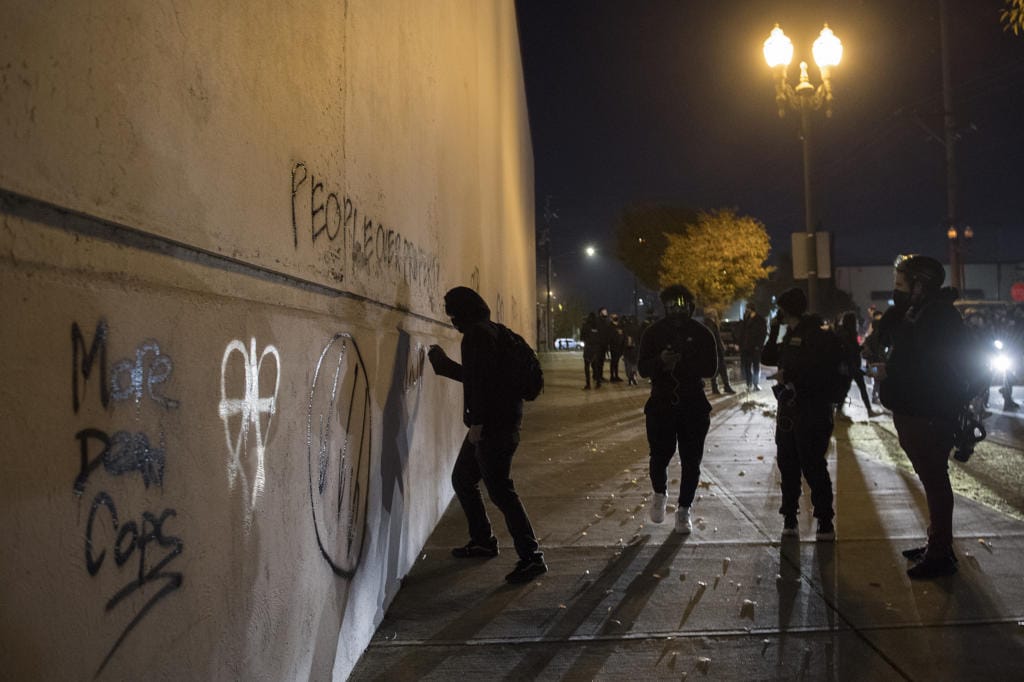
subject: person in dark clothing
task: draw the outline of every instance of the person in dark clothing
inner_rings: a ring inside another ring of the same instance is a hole
[[[739,334],[738,343],[740,351],[740,362],[743,375],[748,390],[760,391],[760,358],[767,334],[767,321],[752,307],[748,307],[739,326]]]
[[[593,360],[593,376],[595,384],[595,388],[600,388],[604,382],[603,372],[605,359],[608,353],[611,340],[611,324],[609,314],[607,308],[603,307],[598,309],[597,324],[598,333]]]
[[[625,340],[625,333],[617,312],[610,315],[609,332],[609,352],[610,356],[609,377],[610,382],[617,383],[622,381],[619,375],[619,363],[624,352]]]
[[[596,382],[600,375],[600,368],[597,362],[600,344],[600,333],[597,321],[597,317],[592,311],[584,321],[581,330],[581,339],[584,345],[583,354],[586,383],[583,390],[591,390],[591,377],[592,371]]]
[[[711,390],[713,395],[720,395],[723,390],[727,394],[734,394],[735,392],[730,384],[728,376],[728,369],[725,354],[725,347],[721,337],[719,316],[717,311],[709,309],[705,311],[704,325],[712,332],[716,347],[717,361],[718,366],[716,375],[711,377]],[[718,380],[720,379],[722,383],[722,391],[718,389]]]
[[[826,381],[828,371],[830,332],[823,330],[821,317],[806,313],[807,297],[800,288],[790,288],[778,297],[779,315],[773,318],[761,359],[762,364],[778,367],[774,389],[778,402],[775,440],[777,447],[777,464],[781,477],[783,536],[799,536],[798,515],[802,476],[808,483],[817,524],[816,539],[833,540],[835,536],[832,486],[826,457],[833,429],[833,405]],[[780,317],[787,330],[780,343]]]
[[[655,524],[663,522],[667,506],[667,468],[678,448],[681,464],[681,480],[675,519],[675,531],[684,534],[692,532],[690,510],[699,480],[705,440],[710,424],[710,404],[705,396],[702,379],[713,376],[717,368],[717,355],[713,336],[707,328],[693,319],[694,297],[683,285],[671,285],[661,292],[661,299],[665,307],[666,317],[652,324],[643,334],[640,341],[638,367],[640,375],[651,379],[651,393],[645,407],[647,437],[650,449],[649,472],[653,493],[650,517]]]
[[[887,351],[884,362],[873,363],[868,369],[879,379],[881,403],[891,411],[900,444],[906,453],[925,491],[929,516],[926,546],[905,550],[902,555],[917,562],[906,571],[911,579],[925,579],[954,574],[958,564],[952,548],[952,522],[954,499],[948,472],[948,457],[955,443],[959,413],[972,391],[970,337],[959,313],[951,303],[957,298],[957,290],[941,287],[945,277],[944,267],[936,260],[927,256],[911,255],[898,258],[895,266],[893,306],[886,311],[878,325],[879,345]]]
[[[623,357],[628,385],[637,385],[639,340],[640,336],[640,326],[634,317],[626,317],[624,323],[624,348]]]
[[[503,514],[519,558],[516,568],[505,577],[509,583],[526,582],[548,570],[534,531],[510,476],[512,459],[519,443],[522,418],[522,400],[516,393],[502,389],[498,327],[489,320],[490,308],[475,291],[466,287],[456,287],[444,294],[445,310],[454,325],[463,335],[461,346],[462,365],[454,361],[437,345],[430,346],[428,357],[436,374],[462,382],[464,399],[463,420],[469,430],[457,457],[452,474],[453,487],[468,521],[470,540],[466,545],[451,550],[455,558],[497,557],[498,548],[479,488],[479,481],[483,481],[491,499]]]
[[[872,404],[866,387],[862,365],[862,347],[858,340],[858,326],[855,312],[849,311],[842,316],[837,332],[843,347],[844,356],[852,379],[858,387],[864,405],[870,417],[878,415],[872,408]],[[842,413],[842,405],[839,405],[839,412]]]

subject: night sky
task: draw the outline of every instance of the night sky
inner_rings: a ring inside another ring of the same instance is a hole
[[[552,289],[581,297],[587,305],[628,311],[633,278],[612,256],[614,224],[624,205],[636,202],[663,202],[703,209],[732,207],[765,223],[775,252],[789,252],[789,233],[804,229],[803,176],[798,113],[778,118],[771,72],[763,60],[762,44],[777,21],[796,46],[789,77],[795,85],[801,58],[809,62],[812,84],[821,80],[809,48],[826,20],[844,44],[843,62],[833,71],[834,115],[813,112],[814,198],[822,229],[832,232],[835,266],[888,264],[900,252],[928,253],[947,263],[946,186],[938,0],[744,1],[652,0],[518,0],[517,9],[534,156],[538,222],[548,195],[559,216],[552,227],[555,279]],[[954,108],[960,136],[956,145],[959,225],[970,225],[976,234],[967,257],[969,262],[1024,261],[1024,37],[1005,32],[997,18],[1002,0],[949,0]],[[603,256],[587,260],[579,253],[585,244],[597,244]]]

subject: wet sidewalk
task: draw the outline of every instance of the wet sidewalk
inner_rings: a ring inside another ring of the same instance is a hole
[[[646,520],[650,491],[642,410],[648,387],[609,383],[599,391],[582,391],[582,361],[576,352],[544,357],[547,392],[527,409],[523,439],[513,467],[514,477],[545,552],[550,572],[528,585],[508,586],[502,579],[517,560],[499,513],[489,504],[502,552],[495,560],[457,560],[448,551],[466,540],[465,521],[454,499],[401,589],[350,679],[658,680],[899,680],[1021,679],[1024,656],[1024,522],[959,496],[954,519],[960,573],[935,581],[910,582],[900,550],[921,544],[927,519],[924,498],[913,474],[889,462],[899,456],[890,419],[868,419],[856,399],[849,413],[853,420],[838,422],[829,458],[836,495],[836,542],[816,542],[806,487],[801,512],[801,538],[782,541],[773,435],[774,402],[769,390],[715,398],[701,481],[693,508],[694,533],[685,537],[673,533],[671,516],[660,526]],[[678,491],[678,458],[670,471],[670,502]]]

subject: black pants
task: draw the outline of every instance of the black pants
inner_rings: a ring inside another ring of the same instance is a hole
[[[854,368],[853,379],[858,387],[862,400],[866,409],[871,410],[871,401],[865,383],[863,370],[859,368]]]
[[[593,377],[593,379],[598,386],[604,381],[603,372],[606,350],[598,349],[591,361],[591,366]]]
[[[929,516],[927,556],[931,558],[945,558],[952,550],[954,497],[948,473],[948,458],[953,446],[956,423],[953,419],[937,417],[922,417],[894,414],[893,419],[900,443],[920,480],[925,492]]]
[[[815,518],[831,520],[834,516],[832,484],[827,466],[827,452],[833,428],[832,408],[829,403],[810,407],[790,406],[779,406],[775,438],[777,449],[777,464],[781,477],[782,503],[779,512],[785,516],[795,516],[799,510],[799,501],[801,494],[801,475],[806,480],[811,490],[811,498]]]
[[[740,356],[741,369],[747,388],[752,388],[760,383],[760,351],[743,351]]]
[[[686,405],[685,409],[658,407],[653,408],[649,405],[646,411],[646,429],[650,449],[649,472],[652,488],[655,493],[667,494],[667,468],[676,452],[677,446],[681,462],[681,477],[678,503],[680,507],[691,507],[700,476],[700,466],[703,456],[704,444],[710,423],[709,415],[702,406]]]
[[[724,357],[720,357],[718,363],[717,374],[711,377],[712,392],[718,392],[718,379],[721,379],[722,385],[722,390],[728,391],[732,391],[728,376],[728,367],[727,362]]]
[[[512,537],[518,556],[524,560],[542,557],[534,531],[510,476],[512,458],[519,443],[518,431],[497,435],[487,434],[485,426],[485,438],[475,445],[464,439],[452,473],[452,484],[468,522],[470,536],[473,541],[483,544],[489,543],[493,533],[478,484],[482,480],[492,501],[504,515],[508,531]]]
[[[612,351],[611,353],[609,369],[609,378],[612,380],[619,379],[619,364],[622,354]]]

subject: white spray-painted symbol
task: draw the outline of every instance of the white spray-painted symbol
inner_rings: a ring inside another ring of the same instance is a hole
[[[256,340],[253,336],[248,350],[240,340],[233,340],[226,348],[222,361],[220,415],[225,427],[225,434],[231,459],[228,470],[230,484],[233,488],[237,479],[241,478],[243,486],[248,487],[248,481],[241,460],[242,451],[247,451],[250,426],[255,430],[254,439],[257,461],[256,471],[251,487],[249,503],[251,510],[255,508],[256,500],[263,490],[265,480],[264,455],[271,422],[275,412],[281,372],[280,354],[273,345],[267,345],[257,359]],[[228,398],[225,380],[230,359],[235,351],[241,356],[245,370],[245,380],[244,397],[237,399]],[[264,359],[271,355],[275,362],[275,373],[273,395],[269,397],[261,397],[259,379]],[[235,416],[240,416],[241,420],[236,439],[232,439],[230,419]],[[261,425],[261,417],[267,414],[266,433]]]

